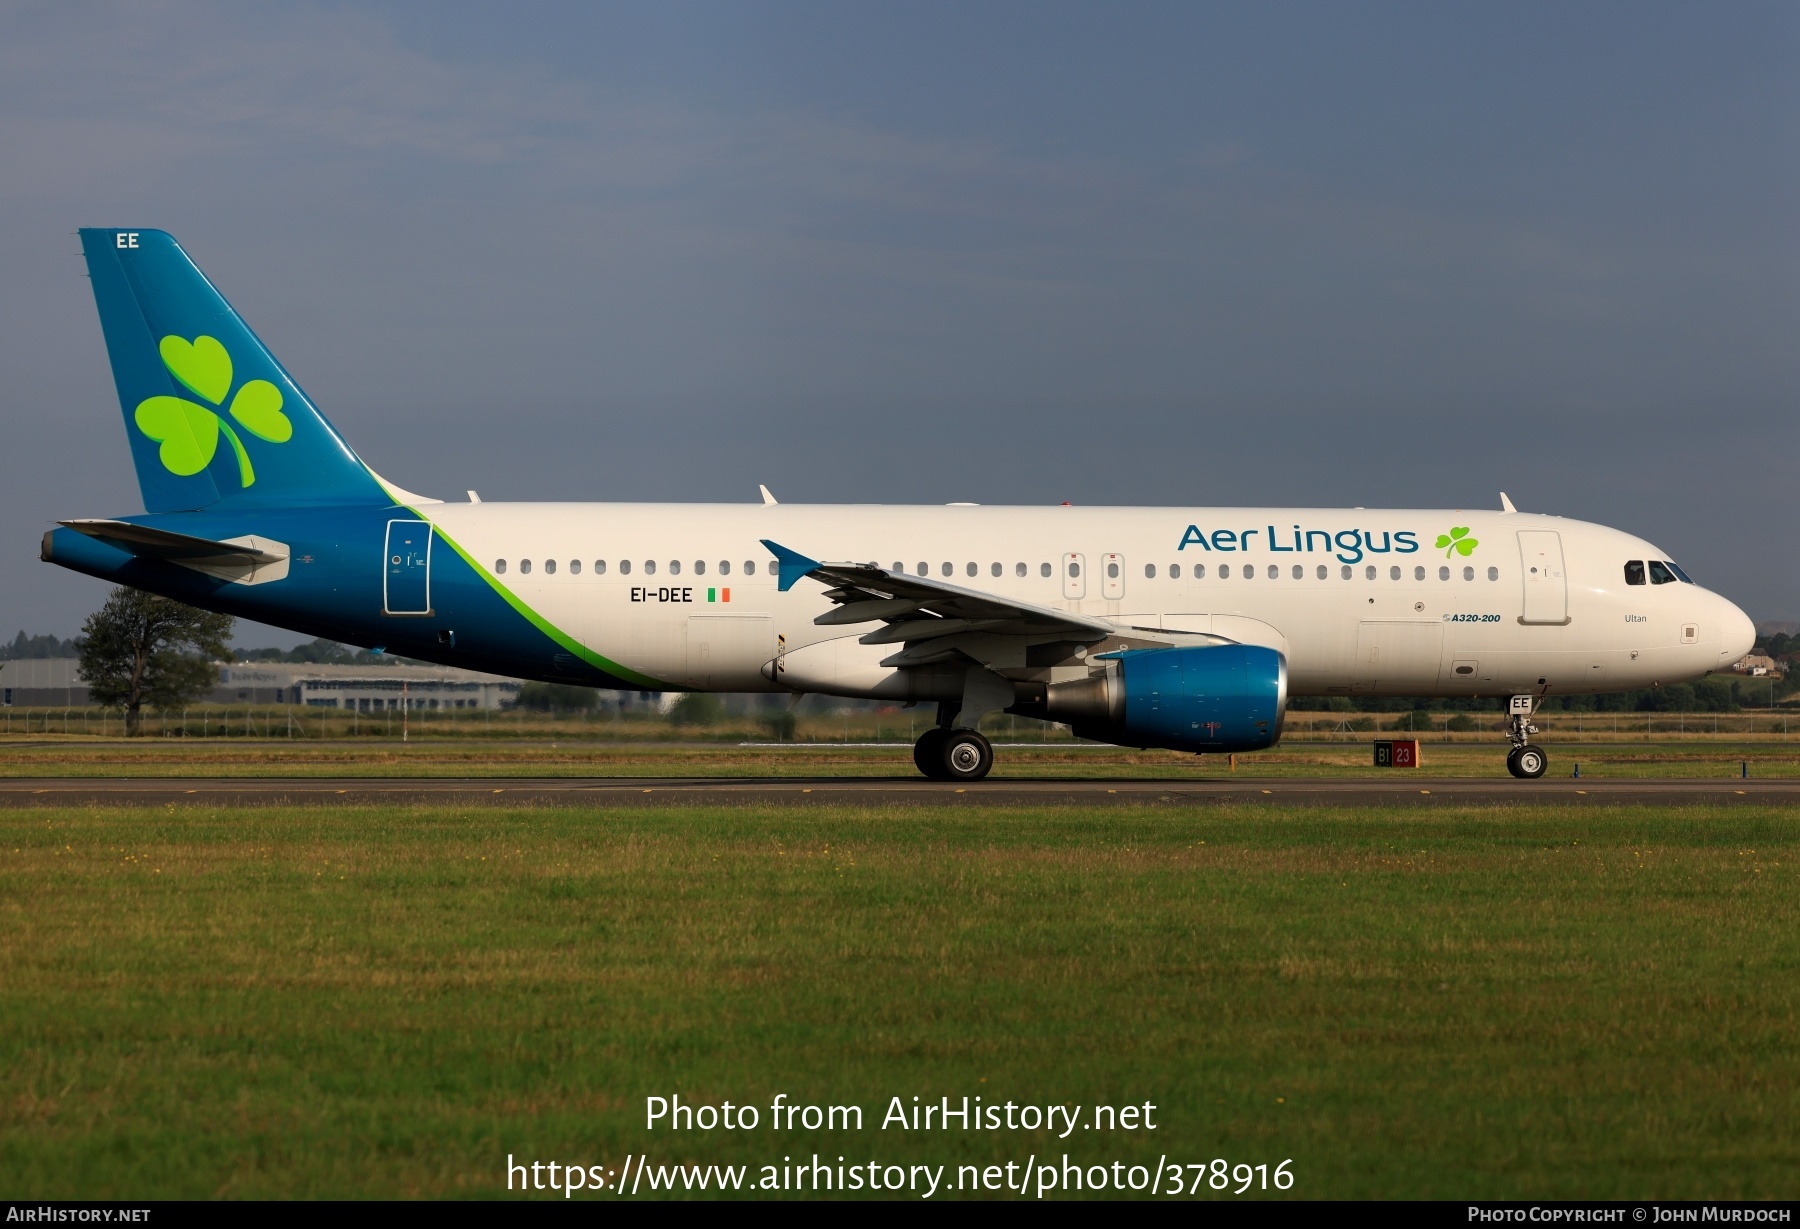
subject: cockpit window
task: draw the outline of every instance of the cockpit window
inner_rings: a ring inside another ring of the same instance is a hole
[[[1678,577],[1681,582],[1691,584],[1695,583],[1682,568],[1672,561],[1664,561],[1669,569]]]
[[[1658,585],[1677,582],[1677,577],[1663,562],[1652,559],[1649,563],[1650,578],[1652,583]]]
[[[1645,564],[1641,561],[1629,561],[1624,564],[1624,576],[1626,585],[1639,586],[1646,584]]]

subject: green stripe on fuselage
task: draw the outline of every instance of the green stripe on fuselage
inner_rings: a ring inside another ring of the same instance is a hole
[[[466,564],[518,613],[556,644],[592,666],[620,679],[650,690],[686,690],[681,687],[629,669],[591,650],[544,618],[498,580],[428,516],[409,506],[403,505],[409,512],[432,525],[434,532],[458,554]]]

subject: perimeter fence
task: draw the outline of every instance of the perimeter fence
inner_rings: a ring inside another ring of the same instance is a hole
[[[141,720],[140,738],[215,740],[542,740],[758,743],[889,743],[908,746],[934,722],[931,707],[802,716],[787,712],[728,716],[708,723],[683,723],[661,714],[549,713],[524,710],[444,710],[360,712],[291,705],[204,705],[174,710],[146,710]],[[1566,741],[1617,741],[1727,738],[1780,741],[1800,737],[1800,714],[1774,709],[1726,713],[1552,712],[1533,718],[1544,735]],[[1283,742],[1362,742],[1399,733],[1438,743],[1505,742],[1507,728],[1500,714],[1421,711],[1393,714],[1289,711],[1283,733]],[[120,739],[127,735],[123,712],[99,705],[0,708],[0,738]],[[998,713],[982,722],[982,731],[996,742],[1082,744],[1066,726]]]

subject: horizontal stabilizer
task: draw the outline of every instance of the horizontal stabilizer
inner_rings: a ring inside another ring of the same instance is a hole
[[[285,550],[271,550],[276,544],[253,539],[235,542],[211,540],[116,520],[100,519],[78,519],[58,522],[66,527],[139,556],[178,562],[199,561],[240,561],[245,565],[264,565],[280,562],[288,558]]]

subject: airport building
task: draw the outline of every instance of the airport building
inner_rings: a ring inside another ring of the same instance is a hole
[[[387,666],[268,663],[220,663],[217,687],[198,703],[235,704],[293,704],[368,712],[395,710],[431,711],[504,708],[516,702],[522,685],[518,679],[447,667],[400,665]],[[0,704],[12,707],[81,707],[90,704],[87,686],[80,679],[76,658],[12,660],[0,664]]]

